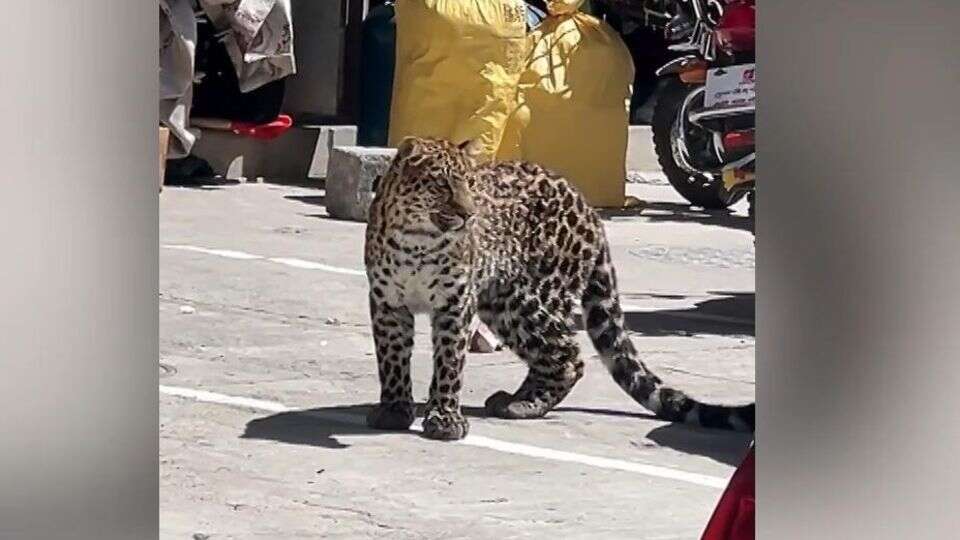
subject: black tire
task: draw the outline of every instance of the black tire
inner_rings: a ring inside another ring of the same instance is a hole
[[[676,163],[673,154],[671,142],[673,128],[684,99],[695,87],[686,84],[673,76],[662,81],[658,87],[654,107],[652,127],[654,147],[660,165],[670,183],[678,193],[693,205],[709,209],[726,209],[743,197],[743,192],[726,198],[722,189],[722,180],[718,178],[712,180],[705,175],[689,173]]]

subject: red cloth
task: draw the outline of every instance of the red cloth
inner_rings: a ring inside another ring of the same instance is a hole
[[[706,528],[701,540],[755,540],[755,477],[754,448],[752,444],[745,458],[734,473],[715,510]]]

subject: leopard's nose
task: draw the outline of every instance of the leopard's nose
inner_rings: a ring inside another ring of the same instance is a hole
[[[476,209],[472,201],[467,197],[460,197],[454,196],[450,201],[449,205],[454,214],[466,219],[475,213]]]
[[[444,232],[457,231],[464,228],[466,224],[466,219],[463,217],[458,215],[441,212],[435,212],[430,214],[429,219],[437,228]]]

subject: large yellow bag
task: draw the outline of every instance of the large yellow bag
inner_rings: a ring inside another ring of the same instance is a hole
[[[514,122],[520,126],[509,131],[520,132],[520,150],[524,160],[533,161],[564,175],[583,193],[590,204],[596,207],[622,207],[625,201],[625,164],[629,127],[629,105],[634,68],[630,53],[617,33],[605,23],[578,10],[584,0],[547,0],[549,15],[530,35],[530,62],[521,82],[522,100],[527,111]]]
[[[518,81],[526,60],[527,44],[524,0],[398,0],[395,7],[397,30],[396,63],[389,129],[389,145],[396,147],[405,136],[439,137],[456,141],[479,140],[487,158],[511,159],[520,157],[515,138],[508,148],[500,150],[508,118],[516,117]]]

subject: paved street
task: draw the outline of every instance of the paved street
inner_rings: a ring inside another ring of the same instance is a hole
[[[526,370],[509,352],[468,356],[463,397],[471,423],[470,437],[459,444],[428,441],[415,432],[386,434],[363,428],[363,416],[378,394],[362,257],[364,224],[333,220],[326,216],[322,190],[252,183],[196,188],[166,187],[160,197],[160,505],[161,539],[387,538],[391,539],[512,538],[683,540],[697,539],[750,436],[672,425],[653,419],[614,384],[581,331],[587,373],[566,401],[545,419],[519,422],[484,418],[481,407],[486,397],[497,390],[515,390]],[[730,215],[712,215],[690,210],[668,185],[629,184],[627,192],[644,202],[639,208],[607,216],[606,223],[633,340],[652,369],[675,386],[703,399],[730,402],[754,400],[754,248],[744,202]],[[431,374],[429,325],[418,317],[413,373],[416,398],[424,401]]]

